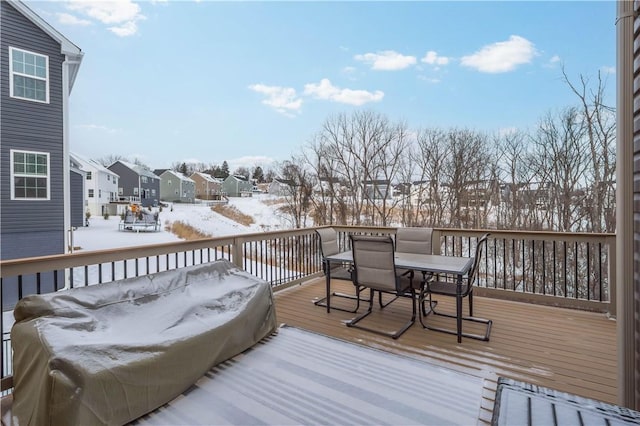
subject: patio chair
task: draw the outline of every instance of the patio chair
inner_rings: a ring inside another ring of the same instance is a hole
[[[336,254],[340,252],[337,237],[337,233],[333,227],[315,229],[320,241],[320,247],[322,258],[322,265],[323,271],[326,275],[330,266],[331,268],[330,274],[331,278],[352,281],[351,272],[351,265],[346,266],[341,264],[337,265],[332,265],[326,261],[326,257]],[[352,309],[348,309],[332,306],[331,309],[354,313],[359,309],[359,301],[355,295],[336,292],[332,292],[331,297],[339,297],[356,300],[356,306]],[[314,305],[326,307],[326,296],[324,298],[314,301]]]
[[[432,255],[432,237],[433,229],[424,227],[403,227],[397,229],[395,236],[395,251],[405,253],[428,255]],[[413,279],[414,276],[414,270],[398,269],[398,272],[405,275],[409,273]],[[421,280],[414,280],[414,288],[419,291],[421,287]],[[432,276],[431,273],[423,272],[423,281]],[[383,306],[381,299],[380,301],[381,306]]]
[[[358,299],[361,291],[368,288],[370,292],[368,300],[369,304],[368,309],[360,315],[346,322],[347,327],[354,327],[380,334],[396,339],[402,335],[415,321],[417,300],[415,290],[412,285],[412,275],[398,275],[395,268],[394,249],[393,240],[389,237],[351,236],[351,244],[353,255],[353,271],[352,276]],[[397,296],[407,295],[411,298],[412,310],[412,315],[409,321],[398,330],[393,332],[388,332],[359,325],[360,321],[372,313],[375,291],[393,293]]]
[[[420,315],[420,321],[423,327],[428,329],[457,335],[457,330],[431,326],[425,323],[424,319],[430,314],[438,315],[458,319],[457,314],[438,312],[435,308],[438,302],[431,299],[433,294],[460,298],[459,304],[465,298],[467,298],[469,307],[469,316],[462,315],[462,309],[460,310],[461,320],[485,324],[486,326],[484,335],[472,334],[463,332],[462,336],[485,341],[488,341],[491,332],[492,320],[475,317],[473,315],[473,288],[477,280],[479,266],[482,256],[487,244],[488,232],[477,241],[473,264],[467,276],[463,277],[462,287],[459,295],[457,288],[457,277],[449,276],[442,277],[438,276],[423,281],[422,288],[418,300],[423,315]],[[427,302],[430,306],[428,311],[425,306]]]
[[[396,229],[395,250],[399,252],[430,255],[432,252],[432,228],[418,227],[404,227]]]
[[[404,227],[397,229],[395,237],[395,251],[398,252],[415,254],[428,255],[432,255],[432,228],[416,227]],[[410,270],[404,270],[403,273],[414,273]]]

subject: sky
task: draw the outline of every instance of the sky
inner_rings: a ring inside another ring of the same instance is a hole
[[[323,2],[115,1],[26,1],[27,5],[83,50],[84,58],[70,98],[70,142],[72,152],[96,159],[117,155],[142,161],[153,169],[170,167],[179,161],[218,164],[227,161],[232,171],[240,166],[269,168],[300,153],[329,117],[365,109],[383,114],[392,122],[405,122],[410,129],[459,127],[494,133],[514,129],[531,130],[544,115],[578,103],[576,97],[562,80],[562,66],[574,83],[583,75],[595,89],[599,72],[606,83],[606,103],[615,107],[615,2],[607,1],[388,2]]]

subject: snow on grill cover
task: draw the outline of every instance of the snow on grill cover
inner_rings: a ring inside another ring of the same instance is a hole
[[[13,420],[17,425],[32,424],[68,425],[73,424],[124,424],[166,403],[187,389],[212,367],[247,349],[276,329],[275,309],[270,285],[223,260],[214,262],[50,294],[27,296],[17,304],[14,313],[16,322],[11,332],[14,351],[14,385]]]

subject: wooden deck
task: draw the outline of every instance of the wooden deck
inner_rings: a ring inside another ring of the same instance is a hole
[[[474,312],[476,316],[493,319],[493,325],[490,342],[484,342],[466,338],[459,345],[454,335],[423,329],[418,322],[397,340],[345,326],[344,321],[352,318],[354,314],[333,310],[329,315],[323,307],[316,306],[311,302],[325,296],[324,277],[276,293],[276,309],[279,322],[343,339],[427,360],[432,363],[484,378],[482,409],[478,423],[490,423],[498,377],[503,376],[614,404],[617,402],[616,323],[602,314],[479,297],[474,297]],[[368,325],[379,328],[399,326],[411,316],[409,299],[400,299],[381,311],[377,306],[371,316],[362,321]],[[353,286],[349,281],[332,280],[332,290],[353,293]],[[439,310],[455,312],[454,298],[442,297],[439,301]],[[429,317],[428,321],[455,328],[455,320],[438,317]],[[342,298],[332,298],[332,306],[352,307],[354,301]]]

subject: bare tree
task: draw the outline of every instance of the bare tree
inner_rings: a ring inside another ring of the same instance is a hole
[[[589,220],[588,229],[597,232],[615,232],[615,140],[616,130],[614,109],[604,104],[604,95],[606,84],[599,71],[595,90],[590,89],[589,79],[581,74],[578,83],[571,82],[563,65],[562,72],[564,81],[580,101],[580,109],[585,128],[589,155],[591,165],[589,169],[589,180],[587,184],[588,198],[588,209]]]
[[[123,161],[130,162],[127,158],[121,155],[116,154],[112,154],[98,159],[96,161],[105,167],[108,167],[114,163],[118,161]]]
[[[308,215],[311,203],[311,198],[313,189],[312,178],[311,174],[305,169],[304,164],[301,158],[293,156],[291,160],[284,161],[280,168],[280,175],[282,179],[287,185],[288,190],[284,196],[286,205],[282,210],[291,222],[294,228],[306,227]]]

